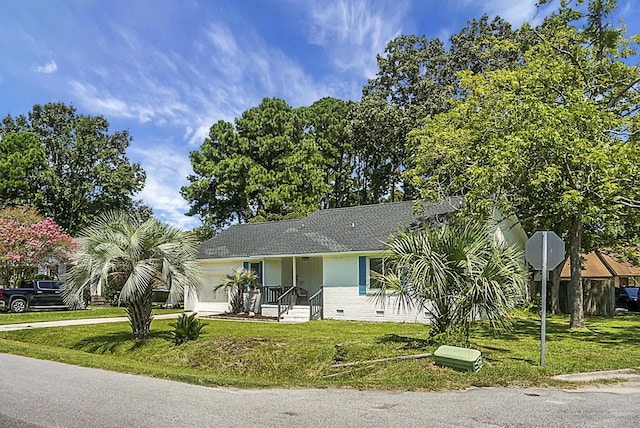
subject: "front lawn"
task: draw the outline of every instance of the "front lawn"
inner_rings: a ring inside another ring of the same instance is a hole
[[[520,318],[513,332],[493,339],[479,326],[475,332],[472,347],[482,352],[485,367],[478,373],[462,373],[434,365],[430,358],[362,363],[345,367],[331,367],[332,365],[433,352],[437,347],[427,342],[429,327],[412,324],[319,321],[302,324],[285,324],[206,320],[203,334],[198,340],[174,347],[169,337],[173,320],[155,320],[152,324],[152,338],[142,343],[132,343],[130,327],[125,323],[38,329],[0,333],[0,351],[131,373],[135,373],[211,386],[256,387],[347,387],[373,389],[417,389],[434,390],[467,388],[473,386],[540,386],[561,384],[550,377],[555,374],[637,367],[640,360],[640,316],[632,313],[612,318],[591,318],[587,320],[588,330],[568,331],[568,317],[552,317],[548,319],[546,367],[539,367],[539,321],[532,318]]]
[[[0,325],[53,321],[57,321],[79,319],[100,318],[121,317],[127,317],[126,310],[124,307],[108,307],[104,308],[91,308],[84,310],[46,310],[37,312],[33,311],[22,313],[16,313],[0,312]],[[153,314],[174,313],[182,312],[182,310],[166,309],[154,308]]]

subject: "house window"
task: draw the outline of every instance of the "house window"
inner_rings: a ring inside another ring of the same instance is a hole
[[[376,275],[385,275],[389,273],[388,271],[389,267],[385,263],[384,258],[370,258],[369,281],[369,290],[375,291],[383,287],[380,282],[376,277]],[[409,272],[407,267],[399,267],[397,273],[398,276],[403,287],[406,287],[409,283]]]
[[[383,275],[385,274],[384,258],[370,258],[369,283],[369,289],[378,289],[382,287],[379,281],[376,277],[376,274]]]
[[[258,277],[258,283],[261,284],[262,284],[262,273],[261,262],[257,262],[253,263],[250,263],[250,270],[256,273]]]
[[[249,270],[256,273],[257,277],[257,285],[258,287],[262,287],[263,283],[262,276],[263,278],[263,266],[262,262],[245,262],[244,261],[243,266],[245,270]]]

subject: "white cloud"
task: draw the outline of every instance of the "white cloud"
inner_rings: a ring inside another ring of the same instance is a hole
[[[58,69],[56,62],[53,60],[48,63],[41,65],[33,65],[32,68],[35,72],[46,74],[50,74],[55,73]]]
[[[183,139],[186,140],[192,135],[194,130],[193,129],[191,126],[187,126],[185,132],[183,136]]]
[[[110,117],[137,119],[139,123],[146,123],[155,120],[156,124],[166,123],[169,118],[181,117],[190,110],[187,106],[178,101],[177,97],[169,91],[165,91],[151,80],[139,81],[130,87],[123,86],[123,91],[116,96],[112,95],[110,91],[105,88],[99,88],[94,85],[74,80],[70,82],[71,91],[79,100],[82,105],[94,112]]]
[[[80,101],[86,107],[93,111],[97,112],[108,117],[129,118],[131,119],[136,117],[133,107],[129,106],[126,102],[107,93],[99,94],[95,86],[77,81],[71,81],[70,84],[72,92]]]
[[[518,28],[525,22],[530,22],[534,24],[539,24],[557,5],[551,4],[542,7],[539,11],[536,5],[538,0],[457,0],[457,4],[458,8],[471,8],[480,9],[481,13],[485,13],[491,18],[497,15],[511,24],[514,28]]]
[[[328,51],[328,55],[336,66],[344,70],[353,70],[359,72],[363,77],[370,78],[377,72],[376,55],[383,53],[387,43],[401,33],[403,20],[409,4],[405,1],[386,2],[351,0],[339,0],[332,3],[320,2],[304,3],[304,7],[309,15],[312,24],[309,33],[310,41],[323,47]]]
[[[180,196],[180,188],[188,183],[187,177],[192,171],[191,164],[188,158],[183,153],[171,148],[168,142],[156,142],[153,148],[130,147],[129,152],[139,160],[146,173],[146,184],[142,192],[138,195],[144,202],[152,207],[156,216],[182,229],[191,229],[201,224],[197,218],[185,216],[189,208],[188,203]]]
[[[215,50],[220,54],[228,56],[235,56],[238,52],[238,47],[234,36],[230,29],[221,24],[213,24],[205,31]]]
[[[243,111],[258,104],[262,98],[275,96],[283,98],[294,106],[307,105],[326,95],[339,96],[335,87],[316,82],[298,63],[276,47],[269,46],[257,35],[245,29],[235,35],[231,28],[220,22],[210,22],[200,33],[200,37],[193,41],[194,50],[181,53],[165,52],[155,46],[146,44],[132,34],[121,29],[115,32],[122,38],[122,47],[133,51],[119,56],[126,58],[130,69],[123,73],[104,73],[103,69],[97,67],[93,83],[75,80],[70,83],[72,92],[84,107],[106,116],[130,119],[135,118],[141,123],[177,125],[185,129],[183,138],[192,148],[202,143],[211,125],[219,120],[231,121]]]
[[[206,26],[196,31],[190,49],[174,51],[145,40],[134,32],[116,28],[113,33],[119,36],[104,47],[103,55],[109,66],[97,64],[94,68],[68,82],[75,103],[95,114],[100,114],[106,117],[135,120],[147,129],[152,126],[161,127],[174,135],[161,142],[141,139],[132,128],[134,141],[128,151],[140,162],[147,175],[146,186],[139,196],[152,207],[157,216],[183,228],[198,226],[199,220],[184,215],[188,210],[188,204],[180,195],[180,187],[188,184],[187,176],[193,172],[187,152],[199,146],[207,136],[211,125],[219,120],[232,121],[244,111],[258,104],[263,97],[281,97],[293,106],[308,105],[324,96],[340,96],[341,92],[358,93],[351,84],[333,84],[316,81],[297,61],[279,48],[268,44],[255,32],[243,25],[228,25],[222,22],[209,20]],[[372,39],[362,34],[357,43],[370,44]],[[378,34],[373,29],[363,33]],[[370,57],[375,61],[375,53]]]

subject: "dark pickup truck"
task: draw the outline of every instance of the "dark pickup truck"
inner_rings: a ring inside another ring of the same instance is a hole
[[[17,288],[12,288],[0,289],[0,309],[15,312],[25,312],[28,308],[37,309],[65,309],[67,308],[62,299],[61,288],[62,282],[53,280],[22,280]]]

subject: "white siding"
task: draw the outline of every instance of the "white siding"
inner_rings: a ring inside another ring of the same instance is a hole
[[[324,301],[324,319],[336,319],[370,321],[387,321],[421,323],[428,322],[428,318],[420,311],[404,312],[397,312],[393,301],[387,300],[384,308],[376,304],[372,295],[360,295],[358,283],[359,277],[359,260],[358,255],[349,255],[347,256],[325,256],[323,269],[324,275],[324,287],[323,291]]]
[[[332,256],[324,256],[323,261],[323,283],[325,287],[343,286],[348,284],[356,286],[356,292],[357,294],[358,274],[358,256],[349,255],[345,256],[340,255]]]
[[[428,322],[428,317],[421,312],[416,310],[408,312],[402,311],[398,312],[392,300],[386,300],[384,308],[376,304],[371,295],[358,295],[358,285],[353,286],[335,287],[325,287],[323,291],[324,297],[324,319],[340,319],[349,320],[423,323]]]
[[[494,233],[494,239],[498,242],[504,242],[511,246],[524,250],[525,243],[528,238],[523,228],[515,216],[504,217],[503,213],[499,209],[494,209],[493,214],[493,219],[496,229]]]
[[[271,286],[277,285],[281,285],[282,277],[282,263],[280,259],[265,259],[263,266],[264,285]]]

